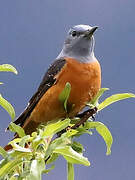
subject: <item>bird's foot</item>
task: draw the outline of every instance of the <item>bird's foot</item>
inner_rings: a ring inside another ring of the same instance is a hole
[[[75,129],[79,127],[80,125],[84,125],[84,124],[87,120],[88,118],[92,117],[93,121],[95,121],[95,116],[94,116],[96,113],[98,109],[97,108],[97,107],[92,108],[94,109],[88,109],[88,110],[83,112],[83,113],[77,115],[78,118],[79,116],[80,120],[80,121],[75,124],[75,125],[71,127],[71,129]]]

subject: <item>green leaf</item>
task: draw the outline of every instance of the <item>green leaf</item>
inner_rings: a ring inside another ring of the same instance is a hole
[[[22,167],[23,170],[20,174],[17,180],[28,180],[28,176],[30,175],[30,161],[26,163],[25,162],[25,167],[24,168]],[[24,166],[24,165],[23,164],[23,166]]]
[[[71,145],[72,149],[79,153],[82,153],[84,148],[83,149],[83,145],[78,142],[74,141],[73,142]]]
[[[94,129],[95,127],[96,130],[101,136],[104,140],[106,144],[107,148],[106,156],[107,155],[111,154],[111,147],[113,142],[113,138],[110,131],[109,130],[103,123],[96,121],[98,122],[87,122],[87,125],[86,125],[88,129]]]
[[[33,154],[32,154],[32,149],[31,152],[22,152],[22,151],[15,151],[15,150],[9,151],[8,153],[9,153],[8,161],[10,161],[11,159],[16,159],[16,158],[26,158],[26,159],[32,158],[33,156],[32,156]],[[28,149],[28,148],[27,148]],[[28,151],[29,151],[29,150]]]
[[[18,180],[18,176],[14,175],[8,180]]]
[[[8,158],[4,158],[6,159],[2,159],[0,162],[0,171],[2,167],[6,165],[4,164],[7,164],[9,160]]]
[[[16,166],[23,162],[23,160],[19,158],[17,158],[15,159],[11,161],[10,161],[3,166],[4,167],[0,168],[0,178],[3,178],[6,174],[10,173],[13,168],[15,168],[15,166]]]
[[[4,65],[0,65],[0,71],[8,71],[6,72],[10,71],[8,72],[14,72],[12,73],[18,74],[17,70],[11,65],[9,64],[2,64]]]
[[[69,146],[64,146],[66,147],[59,147],[54,150],[54,152],[59,154],[63,155],[64,158],[69,162],[75,164],[82,164],[86,166],[90,166],[90,163],[87,158],[83,156],[75,151]]]
[[[11,131],[16,133],[20,136],[18,137],[24,137],[26,135],[23,128],[18,125],[14,124],[16,123],[11,122],[9,125],[10,132]]]
[[[69,137],[67,138],[74,136],[78,133],[78,131],[73,129],[70,129],[68,130],[60,136],[67,137]]]
[[[42,171],[45,169],[45,164],[44,159],[38,160],[34,159],[31,164],[30,173],[29,178],[28,176],[28,180],[32,180],[30,179],[35,180],[41,180]]]
[[[123,93],[121,94],[116,94],[111,96],[107,98],[101,103],[98,105],[98,111],[102,110],[103,109],[109,105],[115,102],[129,98],[135,98],[135,94],[129,93]]]
[[[5,158],[6,158],[8,154],[7,153],[0,145],[0,155],[4,156],[2,157]]]
[[[66,145],[71,143],[70,139],[63,136],[62,136],[58,138],[57,138],[51,142],[51,143],[48,148],[46,152],[46,156],[50,156],[53,151],[58,147],[61,146],[59,147],[63,146],[62,147],[66,146]]]
[[[77,128],[78,133],[74,135],[77,137],[82,136],[80,135],[87,134],[92,135],[92,131],[87,130],[87,128],[81,127],[83,128],[78,127],[80,128]]]
[[[97,106],[98,105],[98,101],[99,99],[105,91],[109,90],[109,88],[101,88],[98,93],[95,97],[96,98],[92,99],[93,100],[89,103],[88,104],[88,105],[91,104],[94,106]]]
[[[74,180],[74,167],[72,163],[67,162],[67,170],[68,174],[67,172],[68,177],[67,180]]]
[[[1,94],[0,95],[0,105],[7,111],[13,121],[14,117],[15,119],[15,112],[13,107],[7,100],[3,98]]]
[[[32,142],[32,147],[35,151],[36,150],[40,147],[38,146],[43,143],[43,138],[42,138],[39,136],[37,136]],[[51,141],[51,138],[50,139]]]
[[[106,155],[110,155],[111,153],[111,148],[113,141],[112,135],[111,134],[108,128],[104,125],[101,125],[96,128],[97,132],[101,135],[105,142],[107,147],[107,150]]]
[[[19,143],[19,146],[24,147],[25,147],[25,145],[28,141],[30,139],[30,135],[29,135],[22,137]]]
[[[27,153],[31,153],[33,151],[31,149],[22,147],[17,144],[13,141],[12,141],[7,144],[11,144],[14,150],[17,151]]]
[[[59,96],[59,100],[64,104],[64,108],[67,113],[67,102],[70,94],[71,88],[71,86],[69,82],[67,82],[63,90],[60,94]]]
[[[56,167],[53,165],[48,169],[46,169],[41,172],[43,173],[48,173]]]
[[[52,153],[50,157],[47,161],[46,164],[50,164],[57,160],[57,158],[60,156],[56,153]]]
[[[69,125],[70,121],[70,119],[68,118],[62,121],[63,120],[61,120],[55,123],[49,124],[46,126],[44,131],[42,135],[43,136],[48,136],[56,134],[58,132],[59,132],[64,129]]]

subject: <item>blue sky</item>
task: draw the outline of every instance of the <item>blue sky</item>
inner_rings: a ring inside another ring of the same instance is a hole
[[[135,93],[135,33],[135,25],[134,21],[135,15],[135,0],[96,0],[92,1],[88,0],[61,0],[57,1],[47,0],[0,0],[0,64],[9,63],[15,66],[20,74],[16,75],[9,73],[1,73],[0,81],[6,83],[0,87],[0,91],[4,97],[10,101],[14,105],[17,116],[21,113],[25,107],[28,101],[37,88],[44,73],[50,64],[57,56],[60,51],[67,32],[71,26],[78,24],[87,24],[100,26],[95,35],[96,44],[95,49],[95,54],[101,64],[102,70],[102,87],[107,87],[111,89],[105,94],[104,98],[115,93],[130,92]],[[97,119],[107,125],[111,131],[114,139],[112,149],[112,153],[109,157],[105,155],[105,144],[99,135],[95,133],[92,137],[85,135],[78,140],[85,146],[86,152],[84,153],[89,159],[91,163],[91,167],[76,166],[75,171],[77,180],[87,179],[98,180],[111,180],[116,179],[129,180],[135,178],[134,168],[135,156],[135,135],[134,131],[135,127],[135,99],[130,99],[115,104],[107,108],[102,112],[97,115]],[[11,120],[7,113],[2,109],[0,109],[0,119],[1,123],[0,130],[0,139],[1,145],[6,144],[12,138],[12,134],[3,132]],[[57,162],[56,168],[48,175],[43,178],[47,180],[66,179],[66,166],[65,161],[61,157]]]

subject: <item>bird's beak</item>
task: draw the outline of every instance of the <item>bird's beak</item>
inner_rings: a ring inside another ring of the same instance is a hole
[[[94,33],[98,27],[99,26],[95,26],[93,27],[89,30],[86,31],[85,36],[89,38],[91,38]]]

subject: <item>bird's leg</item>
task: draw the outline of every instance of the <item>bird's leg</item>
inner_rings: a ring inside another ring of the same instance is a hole
[[[80,121],[76,123],[76,124],[71,127],[66,127],[68,128],[64,129],[61,131],[57,133],[57,137],[59,137],[69,129],[76,129],[81,125],[82,125],[86,122],[88,118],[92,117],[93,121],[95,120],[95,116],[94,116],[96,113],[98,109],[97,108],[97,107],[92,108],[94,109],[88,109],[88,110],[83,112],[83,113],[76,115],[78,116],[75,116],[80,118]]]
[[[85,114],[86,116],[87,112],[88,112],[92,109],[89,109],[81,113],[76,115],[76,117],[80,118],[84,117]]]
[[[78,116],[75,117],[82,118],[90,111],[92,110],[90,109],[87,110],[82,113],[76,115]],[[95,115],[96,114],[97,110],[96,110],[95,114],[92,115],[91,118],[92,116],[93,121],[95,121]],[[96,107],[95,106],[95,108],[96,108]]]
[[[57,138],[61,136],[62,134],[66,132],[66,129],[65,129],[61,130],[61,131],[57,133]]]
[[[80,125],[84,124],[87,120],[87,119],[91,117],[95,120],[94,114],[95,115],[98,109],[97,108],[97,107],[92,108],[94,109],[90,109],[78,115],[77,117],[80,117],[80,121],[75,124],[75,125],[71,127],[71,129],[75,129],[79,127]]]

